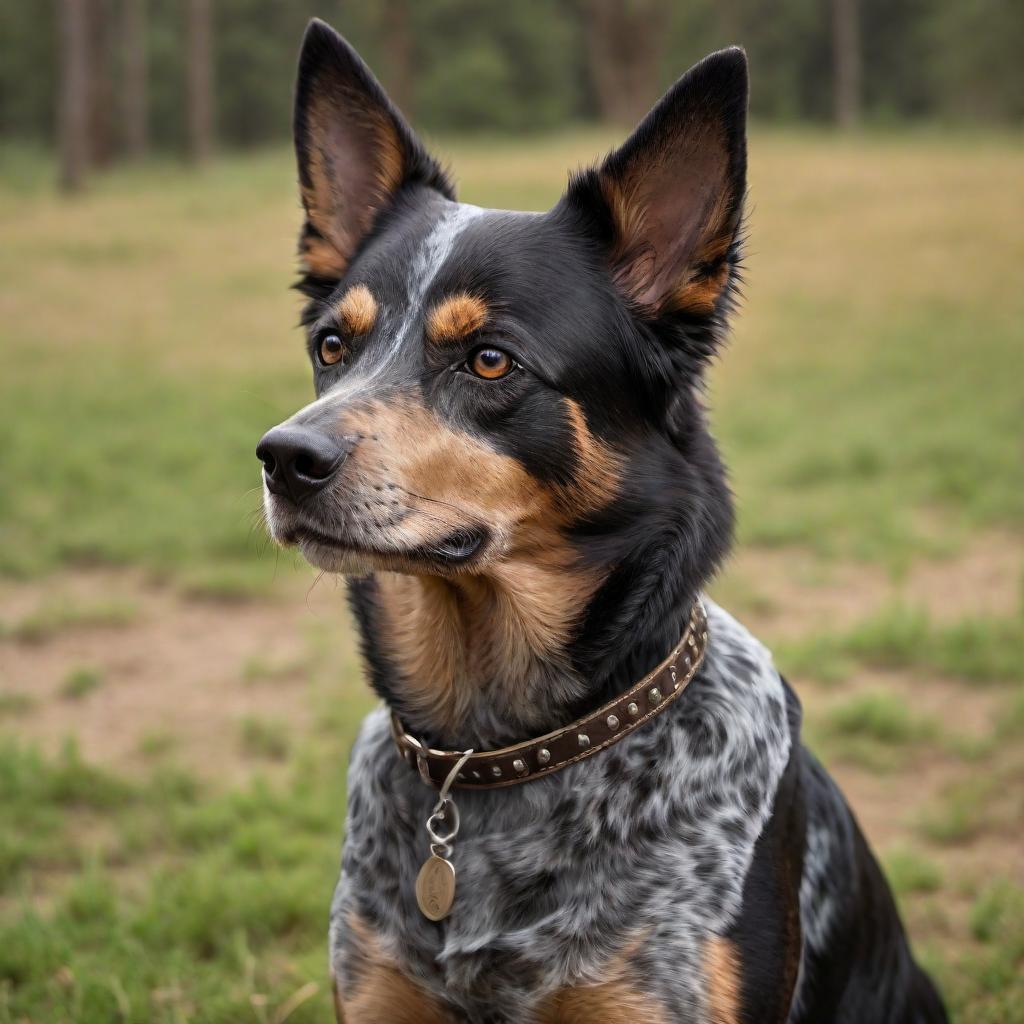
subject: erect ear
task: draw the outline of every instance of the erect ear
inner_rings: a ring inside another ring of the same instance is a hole
[[[619,288],[642,314],[655,316],[669,312],[685,312],[704,317],[714,314],[727,291],[733,267],[738,259],[738,242],[745,192],[746,164],[745,126],[748,89],[746,56],[740,48],[732,48],[712,54],[685,73],[647,115],[628,140],[598,167],[574,178],[564,200],[600,224],[606,236],[612,273]]]
[[[339,279],[360,244],[370,231],[378,215],[389,206],[400,189],[414,181],[428,185],[453,199],[453,189],[438,165],[432,160],[361,58],[337,32],[316,18],[307,27],[300,54],[293,123],[301,195],[306,217],[300,237],[300,255],[310,286]]]

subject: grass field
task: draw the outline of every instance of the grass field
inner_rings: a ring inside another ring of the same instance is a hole
[[[162,165],[111,174],[74,202],[49,193],[49,168],[30,156],[0,160],[0,414],[5,442],[0,500],[0,1023],[299,1022],[330,1020],[325,964],[326,911],[337,868],[347,750],[368,704],[339,588],[268,548],[257,525],[257,436],[304,400],[310,386],[289,278],[297,214],[290,157],[283,152],[225,160],[196,176]],[[716,428],[731,464],[741,513],[741,546],[714,594],[771,643],[805,702],[807,738],[842,782],[894,885],[918,953],[937,976],[960,1024],[1024,1023],[1024,411],[1024,146],[1004,138],[836,138],[757,132],[752,142],[751,237],[746,306],[712,384]],[[538,209],[556,199],[566,171],[608,147],[609,137],[581,134],[545,141],[445,145],[469,201]]]

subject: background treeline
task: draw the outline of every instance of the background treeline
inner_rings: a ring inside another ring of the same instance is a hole
[[[595,119],[630,121],[683,69],[708,50],[736,41],[747,47],[757,79],[752,111],[762,119],[854,122],[927,118],[1020,123],[1024,118],[1024,6],[1021,0],[556,0],[119,0],[0,0],[0,138],[49,143],[69,132],[72,158],[90,166],[149,149],[186,151],[201,159],[214,146],[247,146],[286,138],[295,55],[304,23],[313,14],[332,20],[365,54],[400,104],[426,129],[528,131]]]

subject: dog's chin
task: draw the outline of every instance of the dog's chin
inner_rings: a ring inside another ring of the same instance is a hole
[[[410,548],[386,542],[353,542],[313,526],[302,524],[294,526],[275,539],[288,546],[296,545],[304,558],[313,566],[327,572],[346,575],[365,575],[379,570],[418,575],[454,576],[471,570],[481,562],[489,545],[490,532],[482,526],[467,527]]]

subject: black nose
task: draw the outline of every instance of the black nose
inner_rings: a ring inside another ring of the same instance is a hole
[[[256,449],[256,454],[263,464],[266,483],[271,492],[290,497],[297,503],[324,487],[336,474],[348,453],[348,447],[325,434],[307,427],[282,425],[274,427],[263,436]]]

